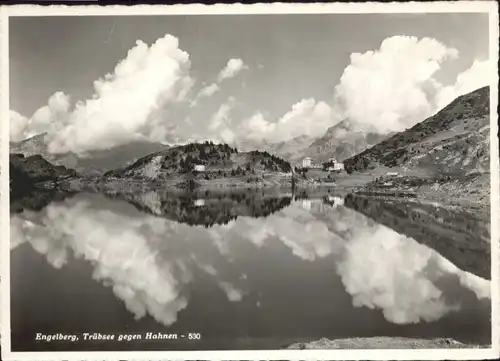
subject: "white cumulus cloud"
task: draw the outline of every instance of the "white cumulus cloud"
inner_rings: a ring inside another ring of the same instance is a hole
[[[435,74],[440,68],[442,63],[448,59],[452,59],[458,57],[458,51],[445,45],[434,39],[403,36],[394,36],[384,40],[378,50],[350,54],[350,63],[344,70],[339,83],[335,89],[336,108],[342,111],[344,117],[349,119],[360,127],[384,133],[402,130],[424,119],[435,110],[432,99],[436,94]]]
[[[209,120],[197,113],[194,107],[199,99],[211,97],[221,90],[223,81],[235,77],[248,67],[241,58],[231,58],[219,73],[214,74],[214,80],[201,87],[197,93],[192,92],[195,81],[190,75],[190,55],[179,48],[179,39],[167,34],[150,46],[140,40],[116,66],[113,72],[94,82],[94,94],[91,98],[72,106],[69,96],[61,92],[54,93],[45,105],[28,118],[14,111],[10,111],[10,139],[15,142],[43,132],[49,132],[49,151],[53,153],[73,152],[82,155],[93,150],[105,149],[142,139],[158,142],[179,143],[207,139],[232,143],[251,141],[283,142],[299,136],[322,137],[327,129],[343,119],[348,119],[359,129],[381,133],[403,130],[427,118],[458,96],[491,83],[494,65],[490,62],[476,60],[469,69],[458,75],[454,84],[441,84],[435,76],[445,62],[458,57],[458,51],[434,39],[405,36],[395,36],[385,39],[377,49],[352,54],[329,103],[312,98],[305,98],[292,105],[284,114],[269,114],[264,110],[251,110],[253,115],[245,117],[238,106],[232,101],[222,103]]]
[[[190,62],[188,54],[180,49],[178,39],[170,35],[165,35],[150,46],[141,41],[137,41],[136,45],[129,51],[126,57],[116,65],[113,74],[108,74],[103,78],[94,82],[95,93],[93,98],[77,104],[75,109],[69,116],[68,124],[62,129],[54,133],[48,149],[54,153],[71,151],[77,153],[84,153],[89,150],[104,149],[123,144],[142,137],[149,138],[152,128],[158,128],[158,122],[154,122],[154,112],[166,105],[184,100],[193,82],[189,75]],[[166,128],[169,124],[163,124]]]
[[[218,91],[220,90],[218,84],[214,83],[211,84],[201,89],[198,95],[198,98],[210,97]]]
[[[494,77],[491,76],[495,71],[493,65],[490,61],[483,61],[475,60],[470,68],[461,73],[457,77],[456,82],[452,85],[442,87],[439,92],[437,102],[439,108],[442,108],[461,95],[465,94],[487,85],[493,86]]]
[[[230,129],[233,127],[231,122],[230,113],[234,107],[235,102],[234,98],[230,97],[227,102],[222,104],[216,112],[211,116],[208,128],[212,134],[212,138],[216,140],[220,140],[227,143],[232,143],[235,138],[235,133]]]
[[[48,100],[47,105],[44,106],[35,111],[35,112],[29,119],[14,111],[10,110],[10,141],[20,141],[26,138],[45,132],[55,132],[61,129],[67,124],[68,120],[70,105],[70,97],[62,92],[55,92]]]
[[[313,137],[317,137],[323,135],[327,128],[331,126],[335,123],[336,119],[332,109],[329,105],[321,101],[317,102],[312,98],[304,99],[293,105],[291,109],[276,121],[268,121],[261,112],[258,112],[244,122],[243,132],[242,137],[247,137],[254,140],[261,139],[265,139],[274,142],[285,141],[300,136],[305,135]]]
[[[211,117],[209,125],[209,129],[211,130],[215,130],[219,128],[222,124],[227,122],[229,118],[229,114],[232,108],[232,104],[228,103],[223,103],[219,108],[215,114]]]
[[[228,62],[225,67],[221,70],[218,76],[218,81],[220,82],[226,79],[232,78],[234,77],[242,71],[248,68],[248,66],[244,63],[242,59],[238,58],[233,58],[228,61]]]
[[[9,133],[9,139],[14,142],[21,141],[27,137],[26,132],[26,128],[28,124],[29,119],[16,112],[11,110],[9,115],[10,119],[9,128],[10,126]]]
[[[244,121],[243,125],[245,129],[247,137],[251,139],[260,139],[271,136],[273,135],[276,128],[276,124],[265,119],[264,115],[260,112],[257,112],[249,118]]]
[[[201,99],[210,97],[219,91],[220,91],[220,85],[224,80],[232,78],[238,75],[242,71],[249,68],[245,64],[242,59],[236,58],[231,58],[228,62],[224,68],[220,71],[217,77],[217,81],[203,87],[198,93],[195,98],[191,103],[191,107],[197,105],[197,101]]]

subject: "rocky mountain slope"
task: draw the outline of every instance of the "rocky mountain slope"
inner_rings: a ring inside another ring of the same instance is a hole
[[[370,132],[366,132],[356,129],[352,122],[345,120],[328,129],[323,137],[314,141],[304,152],[307,156],[311,157],[317,162],[322,162],[326,161],[330,158],[334,158],[340,161],[342,161],[370,147],[391,136],[393,134],[379,134]]]
[[[349,172],[361,172],[381,167],[397,167],[403,170],[417,169],[430,176],[447,175],[452,176],[477,172],[481,173],[489,172],[489,87],[484,87],[459,97],[436,114],[409,129],[399,133],[344,161],[345,168]]]
[[[316,139],[306,135],[302,135],[289,140],[278,143],[271,144],[268,148],[269,152],[285,159],[292,162],[300,161],[307,156],[307,150],[310,146]]]
[[[26,157],[22,154],[10,154],[9,164],[10,168],[10,177],[11,197],[14,198],[22,195],[28,192],[38,184],[51,181],[57,181],[78,176],[74,170],[68,169],[63,166],[57,166],[52,164],[39,155],[37,155]]]
[[[267,152],[284,159],[290,162],[294,162],[300,160],[306,156],[305,150],[315,141],[315,138],[306,135],[302,135],[285,141],[277,142],[271,142],[264,140],[257,141],[253,140],[236,141],[233,145],[241,151],[247,151],[258,150],[262,152]]]
[[[295,164],[301,162],[303,158],[308,156],[313,158],[318,163],[324,162],[333,157],[341,161],[358,153],[393,135],[393,133],[389,134],[380,134],[358,130],[349,120],[345,120],[327,129],[324,135],[319,138],[303,135],[286,141],[274,143],[265,141],[244,141],[235,145],[240,149],[245,150],[258,149],[261,151],[265,151],[285,159],[290,162]]]
[[[99,174],[109,170],[123,167],[146,155],[163,150],[168,149],[167,145],[142,141],[138,141],[104,150],[90,152],[84,157],[72,153],[58,154],[49,153],[48,148],[48,137],[47,133],[43,133],[22,141],[10,143],[10,152],[22,154],[26,156],[40,155],[51,163],[74,169],[80,173]]]

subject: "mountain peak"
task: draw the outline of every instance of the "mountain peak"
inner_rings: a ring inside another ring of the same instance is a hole
[[[334,158],[341,161],[354,155],[390,136],[390,134],[379,134],[372,132],[367,132],[357,128],[354,122],[349,119],[345,119],[328,128],[323,136],[312,143],[305,152],[309,156],[319,162],[325,161],[330,158]]]

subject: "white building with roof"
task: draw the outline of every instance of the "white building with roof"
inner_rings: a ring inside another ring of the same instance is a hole
[[[333,168],[335,169],[333,170],[339,171],[344,170],[344,164],[341,162],[337,162],[338,163],[335,163]]]
[[[305,158],[304,158],[302,162],[302,166],[305,168],[308,168],[312,166],[312,159],[311,157],[307,157]]]
[[[330,171],[340,171],[344,170],[344,166],[343,162],[339,162],[334,158],[329,158],[328,163],[329,164],[328,169]]]
[[[194,205],[198,207],[204,206],[205,204],[205,200],[203,199],[198,199],[194,201]]]

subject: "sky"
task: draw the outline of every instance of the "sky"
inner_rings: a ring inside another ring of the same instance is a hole
[[[383,133],[402,130],[429,116],[459,95],[488,84],[492,69],[488,59],[488,14],[376,14],[242,15],[26,17],[10,18],[9,28],[11,140],[21,140],[41,132],[49,132],[51,152],[58,153],[70,151],[80,154],[97,149],[105,149],[139,139],[170,143],[209,139],[231,143],[240,140],[286,141],[300,135],[319,137],[331,126],[346,118],[360,128]]]

